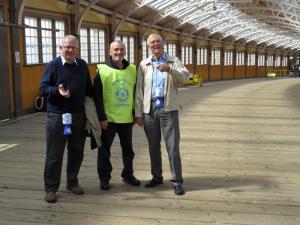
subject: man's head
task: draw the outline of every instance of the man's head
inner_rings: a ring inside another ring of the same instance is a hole
[[[66,60],[66,61],[70,63],[74,62],[78,50],[79,42],[77,38],[75,36],[71,35],[68,35],[63,38],[63,39],[60,46],[61,54]]]
[[[153,55],[157,58],[159,58],[162,54],[164,52],[163,48],[164,48],[162,37],[158,34],[150,34],[147,40],[147,44],[150,51],[152,55]]]
[[[120,63],[122,62],[126,54],[126,49],[125,45],[122,41],[118,40],[116,40],[110,44],[110,49],[109,54],[111,57],[113,61]]]

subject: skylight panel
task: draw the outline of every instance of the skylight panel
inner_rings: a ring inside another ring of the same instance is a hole
[[[158,10],[163,11],[169,7],[179,2],[177,1],[179,0],[167,0],[169,1],[161,0],[155,0],[155,1],[150,3],[149,5],[154,8]]]

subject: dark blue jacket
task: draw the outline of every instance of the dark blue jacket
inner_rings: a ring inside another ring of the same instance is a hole
[[[44,72],[42,76],[40,87],[40,91],[42,96],[47,97],[47,112],[61,113],[70,112],[68,113],[84,112],[84,108],[85,96],[92,96],[92,85],[90,75],[87,64],[83,59],[76,58],[77,65],[76,63],[71,64],[65,63],[63,66],[61,57],[57,57],[57,58],[48,63]],[[58,85],[63,84],[64,88],[70,92],[70,97],[66,98],[60,95],[58,91]]]

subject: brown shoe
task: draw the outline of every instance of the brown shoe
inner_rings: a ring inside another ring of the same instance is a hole
[[[71,191],[73,193],[79,195],[84,193],[84,192],[83,188],[78,185],[77,186],[71,187],[72,186],[67,186],[67,189]]]
[[[55,203],[57,199],[56,194],[55,192],[50,192],[46,193],[46,194],[45,198],[46,202],[51,203]]]

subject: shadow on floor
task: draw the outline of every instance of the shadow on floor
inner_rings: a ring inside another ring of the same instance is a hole
[[[223,188],[230,189],[229,191],[236,192],[243,191],[244,187],[249,186],[256,186],[256,188],[262,188],[264,189],[277,187],[277,183],[273,181],[268,178],[261,176],[216,176],[212,177],[208,176],[200,176],[198,177],[188,177],[184,179],[184,184],[186,188],[187,191],[193,191],[206,190]]]

